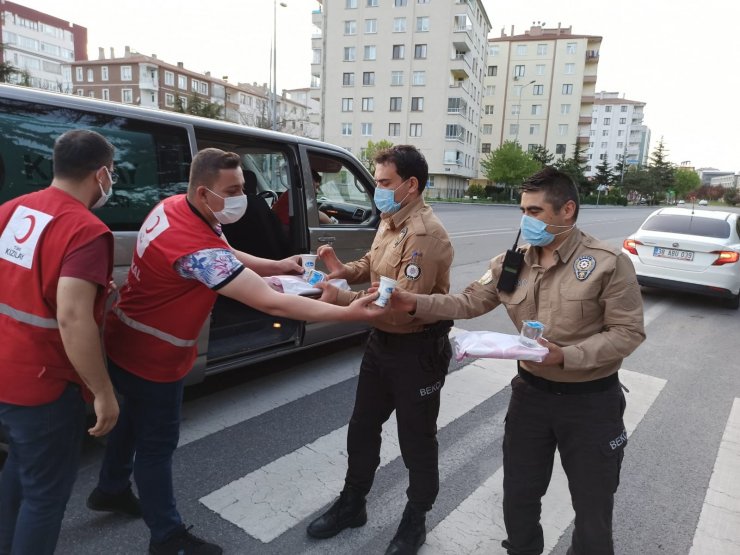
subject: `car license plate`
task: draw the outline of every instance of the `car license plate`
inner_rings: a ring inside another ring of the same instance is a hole
[[[653,256],[687,261],[693,261],[694,255],[694,251],[689,251],[674,249],[670,249],[658,247],[654,247]]]

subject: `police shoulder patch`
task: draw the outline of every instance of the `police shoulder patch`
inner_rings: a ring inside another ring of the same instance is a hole
[[[418,264],[414,263],[415,262],[410,262],[405,268],[404,273],[405,277],[410,280],[414,280],[418,279],[421,275],[421,269]]]
[[[576,278],[581,281],[585,281],[591,274],[595,268],[596,264],[596,261],[594,257],[590,255],[583,255],[578,257],[574,263],[574,270]]]
[[[489,268],[485,274],[478,280],[478,283],[482,285],[486,285],[490,284],[493,280],[492,270]]]

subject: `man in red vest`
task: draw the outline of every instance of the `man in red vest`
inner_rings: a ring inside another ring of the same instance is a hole
[[[281,294],[271,289],[260,276],[301,272],[296,256],[277,261],[259,258],[232,249],[221,234],[221,225],[236,222],[246,212],[246,197],[243,192],[244,179],[239,155],[210,147],[198,153],[192,161],[187,194],[170,197],[156,206],[141,227],[127,280],[120,290],[120,297],[106,318],[105,341],[112,381],[122,398],[121,416],[108,441],[98,484],[88,498],[88,506],[94,510],[113,511],[136,516],[139,507],[131,503],[130,480],[132,471],[140,497],[141,513],[151,532],[149,552],[155,554],[221,554],[221,548],[190,533],[178,513],[173,492],[172,457],[178,442],[184,380],[196,358],[199,333],[218,295],[224,295],[272,315],[302,320],[367,320],[379,312],[367,306],[376,296],[369,295],[344,308],[303,297]]]
[[[97,132],[74,129],[57,138],[53,152],[54,178],[49,188],[13,199],[0,206],[0,338],[0,423],[8,439],[9,452],[0,481],[0,553],[46,555],[54,552],[65,510],[76,476],[85,420],[85,395],[93,395],[96,424],[87,432],[95,437],[105,435],[115,424],[120,411],[105,366],[99,330],[113,263],[113,238],[109,229],[89,209],[100,207],[110,197],[115,179],[113,171],[113,146]]]

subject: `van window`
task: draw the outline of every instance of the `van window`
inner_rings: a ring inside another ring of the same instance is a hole
[[[67,108],[2,99],[0,103],[0,202],[49,186],[53,177],[52,156],[54,140],[69,129],[89,129],[99,132],[111,142],[116,149],[114,163],[119,179],[111,199],[95,213],[114,231],[137,231],[146,215],[157,202],[173,194],[186,192],[191,156],[187,132],[182,128],[106,114],[93,113]]]
[[[354,226],[368,224],[373,213],[372,192],[367,189],[365,182],[341,159],[311,153],[309,159],[312,171],[317,173],[321,179],[319,187],[315,190],[316,200],[318,210],[335,219],[337,224]]]

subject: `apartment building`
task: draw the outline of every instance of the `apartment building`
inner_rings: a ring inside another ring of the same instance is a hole
[[[65,92],[71,92],[70,74],[63,69],[75,60],[87,60],[87,29],[83,27],[45,13],[5,0],[0,0],[0,27],[2,39],[4,61],[17,68],[20,72],[11,77],[11,82],[21,83],[37,88]]]
[[[617,92],[600,91],[595,94],[588,147],[586,151],[587,162],[585,174],[590,177],[597,173],[596,168],[606,161],[611,170],[624,159],[627,165],[645,166],[648,162],[650,138],[650,129],[643,123],[645,103],[624,98]]]
[[[69,68],[72,93],[82,96],[173,111],[194,102],[211,103],[221,107],[221,116],[227,121],[256,127],[271,128],[273,119],[270,106],[271,93],[266,85],[241,83],[234,85],[227,81],[227,77],[219,78],[212,76],[209,72],[201,73],[185,69],[183,62],[171,64],[158,59],[156,55],[145,55],[132,51],[127,45],[123,57],[116,57],[112,48],[107,59],[104,49],[100,48],[98,59],[74,62]],[[318,134],[316,125],[309,122],[308,105],[289,98],[285,92],[276,102],[276,130],[303,136],[314,136]]]
[[[321,8],[312,14],[315,31],[313,36],[312,93],[321,103],[321,138],[346,148],[362,158],[368,141],[387,140],[395,144],[414,144],[425,154],[430,170],[427,195],[435,197],[461,197],[467,189],[469,180],[477,176],[479,165],[479,126],[488,35],[491,25],[481,0],[320,0]]]
[[[543,24],[536,24],[522,34],[516,34],[513,25],[508,36],[502,29],[501,36],[488,40],[487,65],[485,69],[480,153],[483,158],[507,141],[518,141],[523,149],[531,150],[537,146],[544,146],[551,154],[573,156],[576,143],[585,150],[589,141],[600,47],[602,38],[598,36],[573,34],[571,27],[546,28]]]

